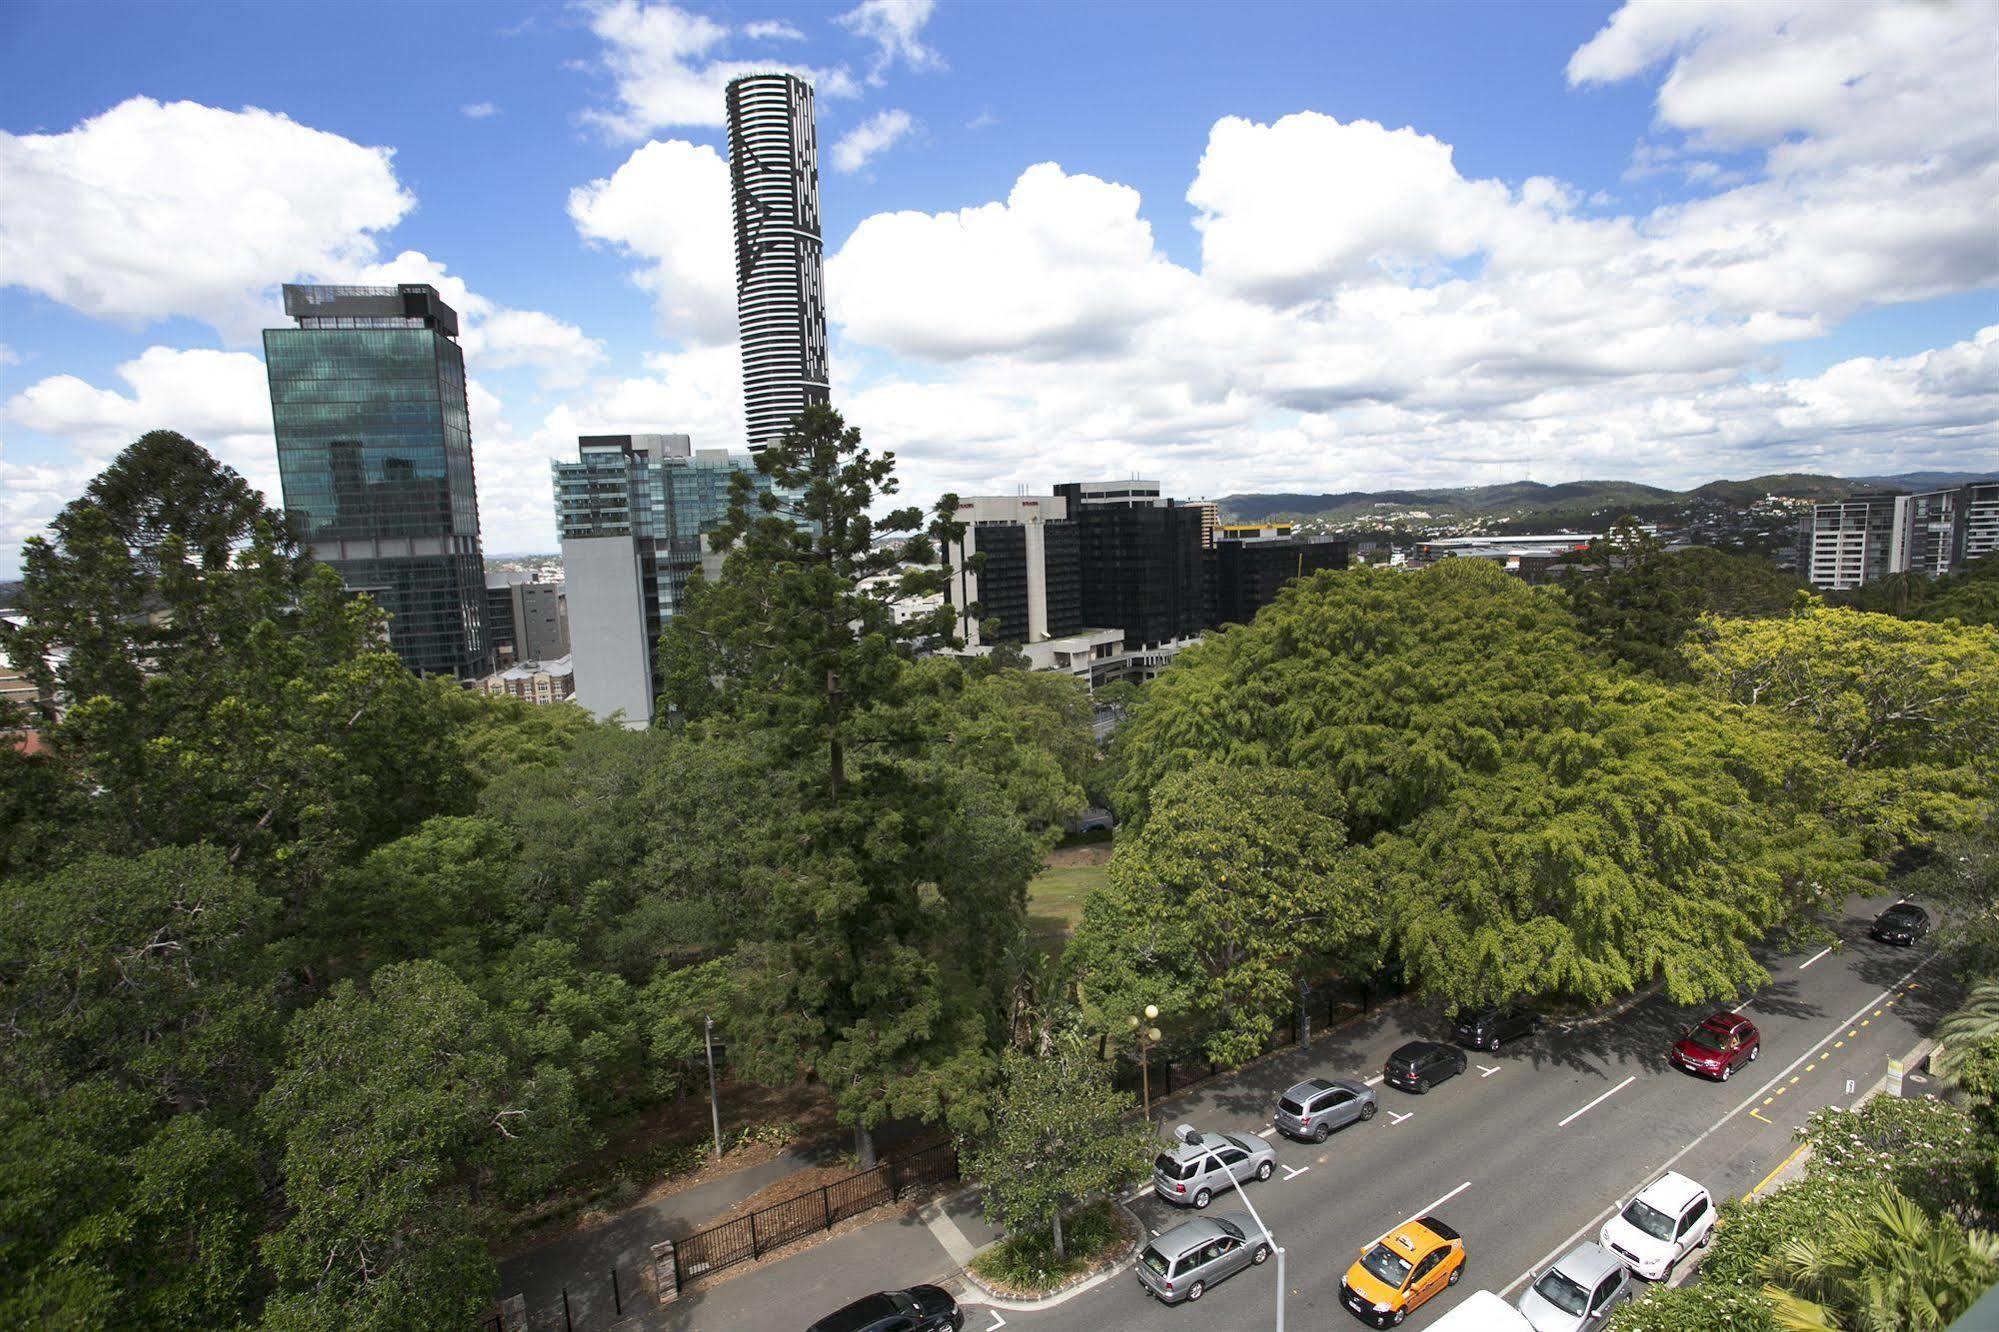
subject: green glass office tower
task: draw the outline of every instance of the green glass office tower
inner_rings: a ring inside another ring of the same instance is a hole
[[[485,590],[464,367],[456,315],[431,286],[335,287],[285,285],[285,310],[300,326],[266,330],[263,335],[284,506],[317,557],[335,569],[350,590],[369,594],[389,613],[390,645],[414,672],[476,678],[492,672],[494,662],[484,622]]]

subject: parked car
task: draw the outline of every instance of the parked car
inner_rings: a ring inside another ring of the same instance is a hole
[[[1535,1332],[1595,1332],[1608,1323],[1616,1307],[1633,1297],[1633,1279],[1623,1263],[1600,1245],[1585,1240],[1534,1279],[1517,1306]]]
[[[1142,1289],[1167,1304],[1200,1300],[1210,1286],[1247,1266],[1264,1264],[1272,1252],[1252,1218],[1237,1211],[1189,1221],[1153,1239],[1142,1252],[1135,1271]]]
[[[1460,1281],[1466,1260],[1465,1247],[1459,1232],[1432,1216],[1403,1223],[1360,1252],[1360,1258],[1349,1268],[1341,1284],[1341,1302],[1359,1317],[1379,1328],[1403,1323],[1408,1313],[1445,1288]]]
[[[1429,1325],[1428,1332],[1532,1332],[1532,1326],[1519,1311],[1491,1291],[1473,1291],[1457,1305]]]
[[[1709,1192],[1694,1180],[1670,1171],[1645,1187],[1634,1199],[1624,1205],[1601,1227],[1600,1242],[1638,1275],[1649,1280],[1662,1280],[1685,1253],[1708,1244],[1715,1222],[1715,1212]]]
[[[1274,1126],[1289,1137],[1324,1142],[1333,1130],[1353,1122],[1371,1119],[1378,1112],[1374,1090],[1356,1080],[1315,1078],[1292,1086],[1280,1097],[1273,1119]]]
[[[1485,1006],[1460,1010],[1454,1016],[1454,1029],[1457,1042],[1473,1049],[1497,1050],[1504,1041],[1532,1035],[1539,1027],[1538,1015],[1523,1007]]]
[[[1760,1057],[1760,1032],[1750,1020],[1738,1013],[1724,1010],[1710,1016],[1689,1030],[1667,1051],[1668,1062],[1687,1071],[1726,1082],[1735,1070]]]
[[[1156,1156],[1153,1175],[1156,1195],[1170,1203],[1205,1209],[1215,1194],[1229,1190],[1231,1178],[1241,1181],[1268,1179],[1275,1169],[1275,1150],[1266,1140],[1231,1134],[1207,1133],[1200,1144],[1179,1146]]]
[[[1412,1093],[1426,1093],[1437,1083],[1464,1072],[1468,1064],[1468,1056],[1455,1047],[1432,1041],[1412,1041],[1401,1046],[1390,1055],[1384,1065],[1384,1080],[1387,1084]]]
[[[956,1332],[963,1327],[963,1312],[950,1294],[937,1286],[925,1284],[899,1290],[880,1292],[860,1299],[811,1325],[807,1332],[947,1332]]]
[[[1930,915],[1922,908],[1913,903],[1904,901],[1893,904],[1879,915],[1870,927],[1869,934],[1876,941],[1906,946],[1916,944],[1926,935],[1931,925]]]

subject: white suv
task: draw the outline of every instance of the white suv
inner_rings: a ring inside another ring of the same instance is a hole
[[[1600,1234],[1601,1243],[1635,1272],[1648,1280],[1663,1280],[1680,1258],[1695,1248],[1707,1246],[1715,1223],[1715,1208],[1706,1188],[1679,1173],[1668,1172],[1647,1186],[1603,1225]]]

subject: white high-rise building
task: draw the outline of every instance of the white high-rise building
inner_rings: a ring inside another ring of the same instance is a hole
[[[828,402],[829,392],[813,93],[809,84],[790,74],[758,74],[733,79],[725,90],[735,233],[739,324],[748,444],[753,453],[775,442],[806,405]]]

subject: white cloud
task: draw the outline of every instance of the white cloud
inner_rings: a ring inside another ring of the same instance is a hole
[[[461,107],[461,113],[469,119],[484,119],[496,116],[501,113],[501,108],[489,100],[465,105]]]
[[[577,327],[541,312],[508,309],[469,289],[463,278],[449,272],[445,264],[418,251],[405,251],[386,261],[346,272],[340,280],[359,285],[431,284],[460,317],[460,341],[471,373],[522,367],[533,369],[543,386],[560,388],[581,385],[590,370],[606,357],[602,340],[587,337]]]
[[[636,150],[609,178],[600,178],[571,191],[567,208],[579,234],[644,262],[633,274],[633,280],[653,297],[663,333],[704,345],[734,340],[736,333],[732,207],[727,164],[713,148],[678,140],[652,141]]]
[[[603,42],[602,64],[614,79],[617,107],[585,111],[583,118],[618,139],[641,139],[654,130],[679,126],[718,126],[724,123],[724,90],[729,80],[742,74],[787,70],[808,80],[819,96],[854,96],[859,88],[844,66],[825,69],[767,59],[744,61],[720,57],[731,31],[722,24],[666,3],[646,5],[634,0],[601,0],[589,7],[590,30]]]
[[[125,389],[99,388],[74,375],[62,374],[41,379],[9,399],[0,415],[26,429],[70,444],[71,454],[63,463],[44,466],[47,477],[82,475],[85,480],[141,435],[152,429],[174,429],[195,440],[275,498],[278,492],[268,389],[262,359],[248,353],[202,349],[185,350],[155,345],[116,369]],[[37,528],[80,491],[80,485],[34,516]]]
[[[21,355],[10,346],[4,343],[0,343],[0,366],[16,365],[21,363]]]
[[[856,7],[833,20],[853,33],[876,43],[877,54],[869,75],[869,83],[878,85],[883,82],[886,71],[899,60],[915,70],[944,69],[943,57],[920,40],[920,33],[934,12],[935,0],[865,0]]]
[[[789,22],[782,20],[764,20],[748,23],[743,30],[745,35],[756,40],[770,40],[801,41],[805,40],[805,34]]]
[[[374,260],[377,234],[399,223],[415,203],[394,177],[391,149],[362,146],[256,107],[234,112],[183,101],[166,104],[136,96],[62,134],[0,136],[0,282],[27,288],[93,316],[135,324],[188,314],[236,338],[251,337],[268,310],[267,294],[273,282],[296,275],[330,272]]]
[[[914,119],[905,111],[898,109],[885,109],[861,122],[839,138],[833,147],[832,162],[835,170],[842,173],[852,173],[860,170],[876,156],[910,134],[915,127]]]
[[[977,131],[989,128],[999,123],[999,117],[988,109],[982,111],[966,123],[965,127],[969,130]]]

